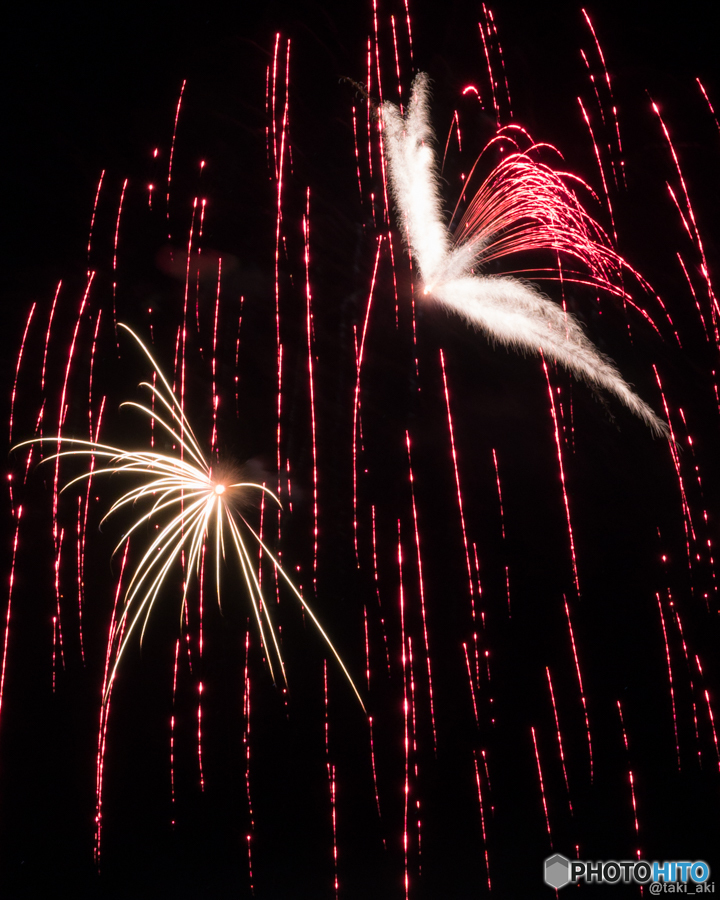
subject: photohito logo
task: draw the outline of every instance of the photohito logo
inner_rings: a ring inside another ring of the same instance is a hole
[[[621,861],[592,862],[568,859],[560,854],[556,854],[544,861],[544,880],[549,886],[558,889],[566,885],[581,882],[602,884],[635,883],[649,886],[650,893],[715,893],[715,883],[708,883],[710,872],[709,866],[703,861],[669,861],[665,862]]]

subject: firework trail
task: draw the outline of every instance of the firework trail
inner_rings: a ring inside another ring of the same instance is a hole
[[[647,404],[635,394],[612,363],[593,346],[573,317],[531,286],[515,278],[473,275],[473,268],[480,263],[531,247],[565,251],[590,268],[590,283],[612,291],[611,275],[622,268],[622,260],[605,244],[599,242],[600,231],[556,173],[521,153],[510,155],[481,187],[453,238],[443,220],[429,105],[429,77],[421,73],[416,77],[406,115],[389,100],[380,106],[393,195],[399,211],[399,222],[423,283],[423,291],[485,332],[491,340],[530,353],[541,351],[586,381],[613,393],[658,435],[669,435],[668,429]]]

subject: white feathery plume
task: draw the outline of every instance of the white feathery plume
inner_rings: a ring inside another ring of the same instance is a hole
[[[474,275],[472,267],[519,250],[544,248],[574,256],[590,272],[583,280],[612,293],[624,295],[623,289],[610,279],[626,265],[611,247],[599,225],[586,212],[558,173],[532,160],[526,153],[515,153],[507,157],[486,180],[459,226],[460,236],[454,239],[443,219],[433,132],[429,119],[429,77],[421,72],[414,80],[411,98],[405,115],[390,101],[379,106],[391,186],[403,233],[422,280],[424,292],[463,317],[493,340],[526,352],[541,353],[563,365],[578,377],[613,393],[658,435],[668,435],[668,427],[633,391],[610,360],[596,349],[575,319],[536,288],[512,276]]]

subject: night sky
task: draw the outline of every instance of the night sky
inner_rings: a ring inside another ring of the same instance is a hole
[[[81,617],[78,601],[77,525],[85,488],[61,494],[58,524],[64,535],[59,565],[53,535],[53,463],[26,468],[27,450],[6,457],[0,631],[7,642],[0,723],[0,897],[40,897],[59,887],[76,897],[403,898],[422,900],[550,896],[541,863],[554,852],[583,859],[701,859],[718,869],[720,682],[716,548],[720,502],[716,339],[697,228],[711,277],[719,277],[720,133],[695,78],[720,110],[716,50],[705,4],[689,3],[663,15],[650,3],[588,5],[607,63],[614,100],[579,5],[509,1],[491,6],[503,56],[489,37],[497,113],[480,32],[481,3],[411,1],[412,62],[403,2],[378,4],[380,66],[384,97],[397,99],[398,79],[390,15],[394,16],[403,99],[417,70],[433,78],[432,116],[441,156],[457,109],[463,144],[451,133],[443,172],[445,206],[450,214],[465,176],[498,126],[513,121],[563,154],[543,157],[592,186],[577,193],[653,290],[628,275],[625,286],[639,309],[570,282],[544,281],[541,288],[580,319],[589,337],[663,419],[665,399],[680,449],[676,465],[669,448],[620,405],[550,365],[577,573],[576,579],[546,375],[541,361],[499,348],[416,293],[393,212],[391,261],[376,127],[368,165],[367,106],[348,79],[366,84],[368,39],[375,48],[372,2],[297,2],[252,7],[211,4],[187,13],[167,4],[14,11],[4,32],[5,208],[2,353],[3,421],[8,423],[21,339],[35,302],[17,381],[11,443],[43,434],[54,435],[76,325],[63,434],[85,437],[105,398],[101,440],[120,446],[147,446],[148,424],[119,403],[144,398],[137,386],[153,369],[114,323],[124,321],[149,341],[162,370],[175,379],[177,328],[182,324],[190,225],[194,228],[189,285],[185,411],[204,445],[212,432],[213,357],[217,368],[219,457],[279,489],[284,510],[248,509],[327,630],[362,694],[373,728],[314,626],[266,565],[262,580],[281,633],[289,690],[272,682],[238,568],[224,564],[221,613],[209,578],[203,597],[201,656],[198,593],[190,593],[188,620],[181,625],[182,568],[172,570],[151,617],[142,647],[132,639],[113,688],[104,761],[101,863],[94,862],[98,729],[107,637],[122,561],[112,550],[132,521],[130,512],[99,522],[126,483],[93,480],[85,544]],[[279,32],[276,124],[281,125],[289,40],[288,126],[276,279],[277,184],[265,84]],[[313,404],[310,397],[303,220],[309,205]],[[551,254],[492,263],[490,274],[555,267]],[[693,222],[653,101],[670,130],[692,204]],[[356,346],[361,340],[372,287],[355,432]],[[590,116],[613,210],[612,219],[579,96]],[[282,384],[279,452],[276,287],[279,298]],[[168,165],[176,111],[183,83],[168,202]],[[639,887],[593,888],[585,893],[639,896]],[[219,257],[222,261],[216,354],[212,349]],[[85,470],[77,460],[60,466],[61,485]],[[314,452],[317,456],[318,552],[314,552]],[[207,200],[200,236],[193,199]],[[357,501],[353,495],[353,433],[357,436]],[[90,225],[101,172],[103,176],[88,259]],[[198,752],[198,697],[202,682],[202,741]],[[90,271],[94,273],[86,307],[77,319]],[[17,529],[14,584],[7,594]],[[369,93],[378,96],[375,56]],[[611,119],[616,104],[623,153]],[[48,319],[61,280],[49,342]],[[432,673],[431,710],[425,630]]]

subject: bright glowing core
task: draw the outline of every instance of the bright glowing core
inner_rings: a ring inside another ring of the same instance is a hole
[[[226,489],[224,485],[222,484],[216,484],[214,488],[215,494],[220,495],[224,493]]]

